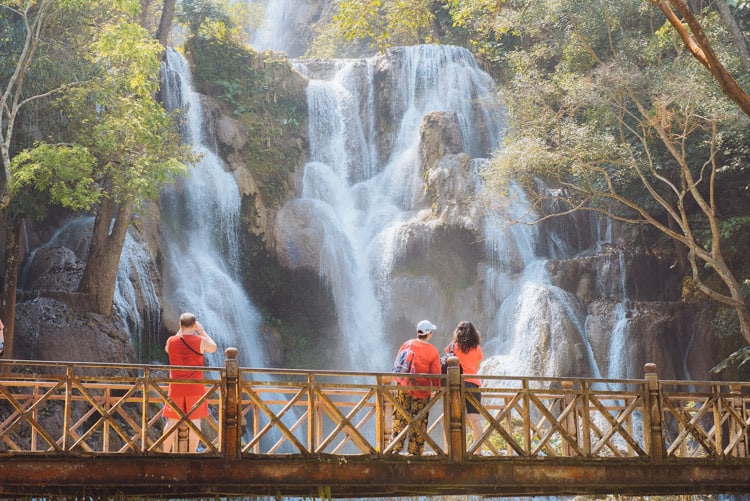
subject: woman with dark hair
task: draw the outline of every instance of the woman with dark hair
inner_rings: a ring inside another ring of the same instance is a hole
[[[481,335],[478,329],[469,321],[461,321],[454,330],[451,343],[446,348],[446,353],[453,353],[459,360],[463,375],[468,376],[477,374],[483,357],[483,353],[480,345],[481,341]],[[466,412],[468,424],[471,431],[473,441],[476,442],[480,437],[482,430],[480,415],[478,410],[473,403],[466,400]],[[465,388],[477,388],[481,386],[481,380],[477,378],[464,377]],[[477,391],[467,393],[478,402],[481,402],[481,392]]]

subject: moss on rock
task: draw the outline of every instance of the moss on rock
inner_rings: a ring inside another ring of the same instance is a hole
[[[237,152],[243,163],[257,181],[262,202],[267,207],[278,206],[287,199],[291,176],[303,163],[306,151],[306,120],[307,114],[306,79],[294,69],[287,59],[276,53],[267,52],[259,53],[250,48],[215,39],[193,38],[186,44],[187,55],[192,62],[195,84],[199,92],[215,98],[220,102],[224,113],[235,118],[249,132],[247,141],[239,152],[228,151],[229,145],[219,144],[219,153],[224,159]]]

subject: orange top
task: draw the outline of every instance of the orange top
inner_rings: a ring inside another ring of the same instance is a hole
[[[457,343],[452,343],[447,346],[445,350],[446,353],[450,353],[451,344],[453,345],[455,356],[459,359],[460,365],[463,371],[463,375],[477,374],[483,357],[481,346],[477,346],[471,349],[467,352],[462,351],[460,347]],[[474,378],[466,378],[464,381],[473,383],[481,387],[481,380]]]
[[[419,374],[441,374],[440,356],[438,350],[431,343],[417,339],[410,339],[403,344],[399,351],[409,345],[414,354],[413,365],[414,373]],[[395,378],[398,385],[428,386],[440,386],[440,378],[411,377],[409,378]],[[431,390],[407,390],[414,398],[428,398],[431,394]]]
[[[167,341],[166,346],[166,350],[169,356],[170,365],[192,366],[204,367],[204,355],[200,353],[201,341],[202,337],[195,335],[183,335],[178,333],[170,337]],[[202,395],[205,391],[205,385],[197,383],[180,383],[178,384],[170,384],[168,394],[172,397],[186,395]],[[203,370],[196,370],[179,369],[171,371],[170,377],[180,379],[203,379]]]

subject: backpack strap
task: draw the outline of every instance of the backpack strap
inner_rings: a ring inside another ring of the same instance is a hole
[[[182,335],[179,336],[180,339],[190,351],[198,355],[202,355],[204,354],[196,350],[186,341]]]

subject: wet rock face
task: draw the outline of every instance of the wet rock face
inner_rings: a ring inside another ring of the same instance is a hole
[[[85,262],[92,220],[73,220],[60,231],[54,239],[28,256],[21,269],[17,298],[14,340],[14,357],[21,359],[59,361],[133,363],[137,362],[129,328],[125,319],[115,312],[111,318],[91,313],[92,307],[90,298],[86,295],[75,292],[85,268]],[[132,277],[133,288],[141,286],[137,277]],[[141,313],[146,316],[145,305],[138,305],[144,308]],[[136,291],[135,296],[142,297],[141,293]]]
[[[116,363],[135,363],[135,355],[127,328],[123,321],[117,317],[107,318],[96,314],[79,312],[60,300],[42,297],[22,302],[17,305],[16,317],[15,358],[30,360],[99,362]]]
[[[78,258],[73,251],[66,247],[42,248],[35,254],[32,262],[24,273],[26,279],[23,288],[29,290],[41,290],[74,291],[78,286],[86,264]]]
[[[591,347],[593,359],[602,372],[620,377],[642,377],[644,363],[656,363],[660,377],[710,379],[710,362],[720,358],[716,344],[712,339],[711,329],[705,327],[710,317],[706,308],[681,302],[679,296],[679,275],[671,270],[669,265],[654,256],[632,251],[625,252],[609,247],[597,254],[569,259],[556,259],[545,262],[550,282],[569,294],[584,309],[587,340]],[[698,346],[701,351],[699,356],[694,351]]]

